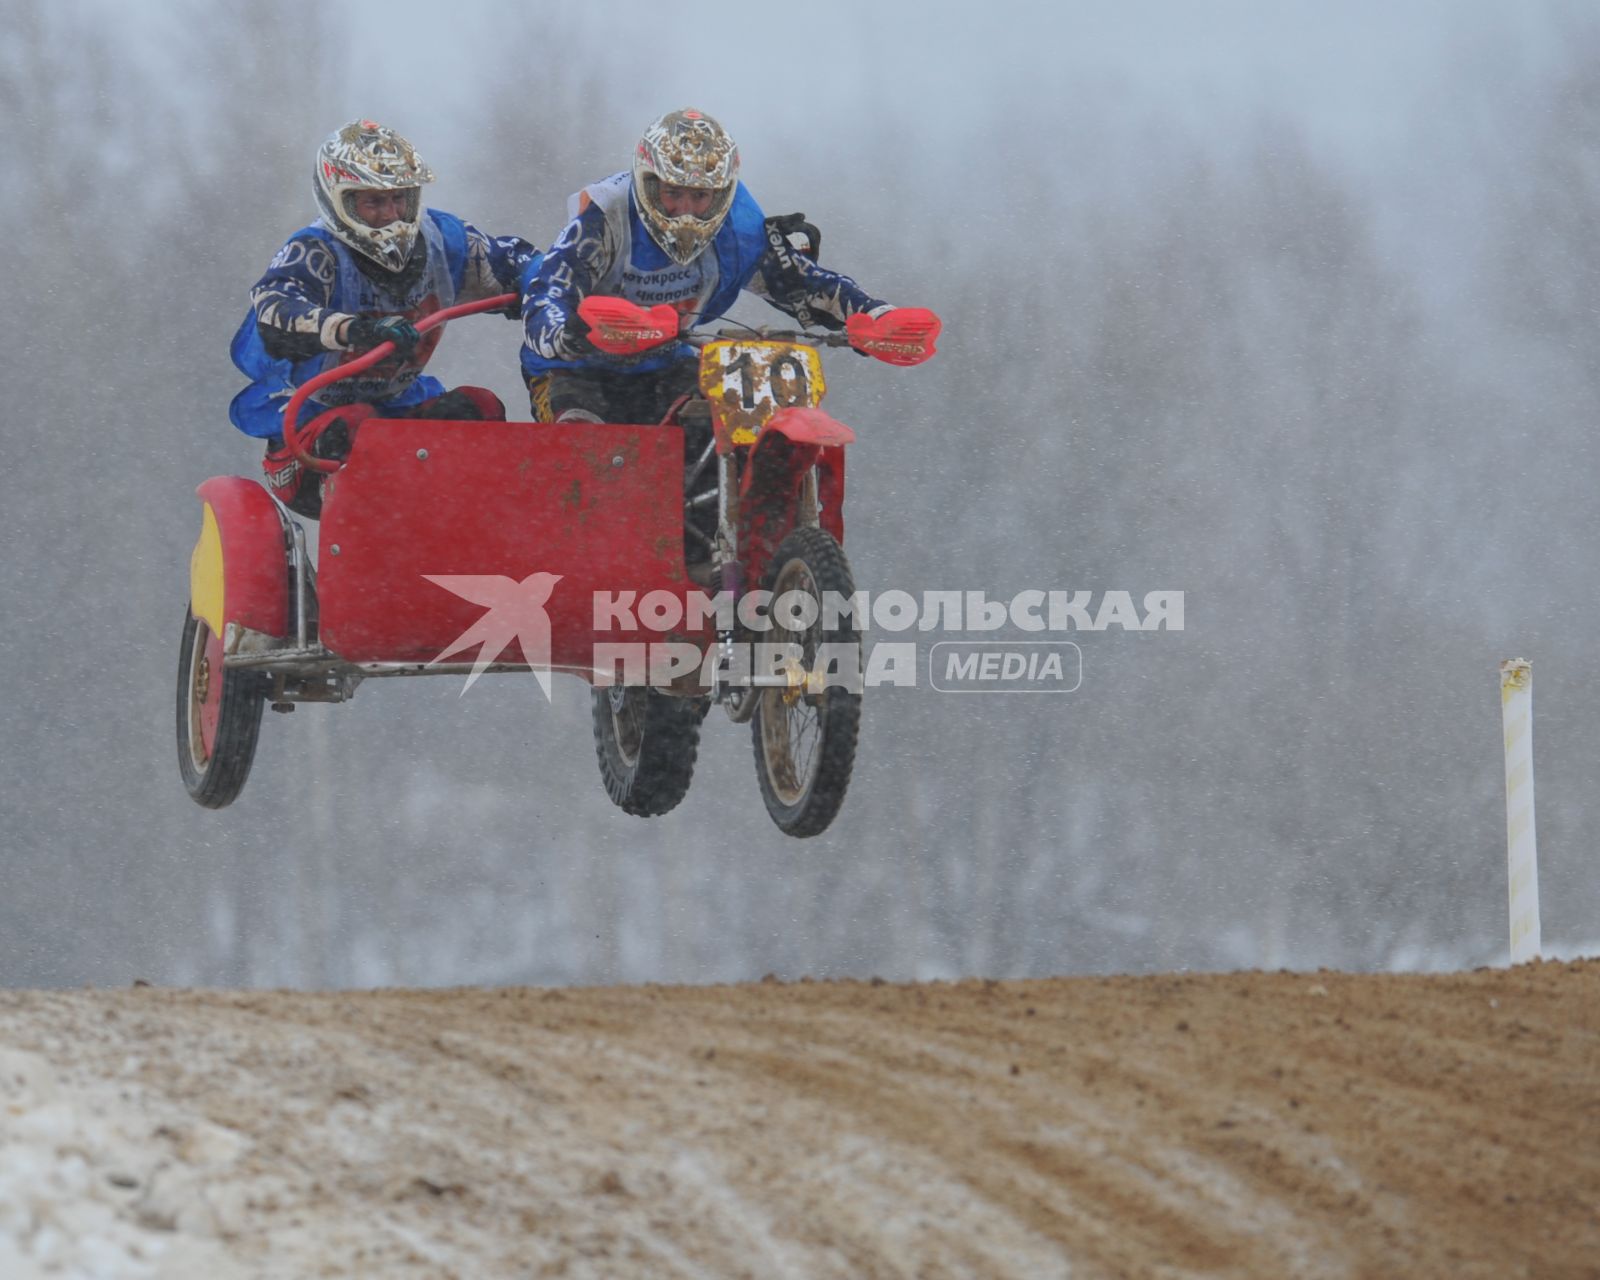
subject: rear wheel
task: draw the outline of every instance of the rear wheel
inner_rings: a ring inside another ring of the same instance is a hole
[[[627,813],[643,817],[662,815],[680,804],[690,786],[697,754],[700,726],[706,710],[705,700],[671,697],[644,686],[619,686],[592,691],[593,728],[597,757],[605,789],[613,802]]]
[[[761,689],[752,725],[756,767],[763,799],[774,822],[788,835],[802,838],[819,834],[830,825],[842,805],[850,781],[858,735],[861,694],[836,683],[815,692],[801,686]],[[776,605],[790,591],[813,598],[817,620],[807,627],[786,628],[776,617],[767,637],[772,643],[797,645],[805,670],[813,670],[822,644],[846,647],[835,652],[854,653],[850,660],[859,662],[860,629],[842,622],[829,629],[822,607],[825,598],[846,599],[854,593],[853,576],[843,550],[831,535],[818,527],[803,527],[788,534],[774,554],[763,585]]]
[[[176,732],[180,771],[189,794],[198,804],[210,808],[224,808],[238,796],[248,777],[256,749],[265,697],[264,681],[256,672],[224,669],[222,642],[205,621],[187,614],[180,647],[176,710]]]

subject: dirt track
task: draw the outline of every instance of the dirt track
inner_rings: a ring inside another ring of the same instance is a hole
[[[901,985],[808,982],[724,987],[286,994],[172,991],[0,992],[0,1275],[32,1277],[50,1256],[97,1276],[649,1277],[1530,1276],[1600,1276],[1600,960],[1447,976],[1239,975]]]

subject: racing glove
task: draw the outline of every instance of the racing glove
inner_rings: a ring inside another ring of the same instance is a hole
[[[852,314],[846,321],[846,330],[850,343],[856,350],[894,365],[909,366],[924,362],[936,353],[936,341],[943,325],[936,314],[926,308],[893,308],[874,317],[865,313]]]
[[[676,339],[679,333],[680,316],[675,308],[665,302],[646,309],[619,297],[593,295],[583,299],[578,306],[579,317],[590,326],[589,341],[600,351],[615,355],[637,354]]]
[[[396,355],[403,359],[411,357],[420,342],[422,335],[408,320],[399,316],[383,316],[361,315],[352,319],[346,328],[345,341],[347,348],[356,351],[366,351],[385,342],[393,342]]]

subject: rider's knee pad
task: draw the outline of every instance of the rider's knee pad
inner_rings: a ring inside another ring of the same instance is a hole
[[[300,462],[277,436],[270,440],[262,464],[268,492],[292,511],[312,519],[319,519],[321,510],[321,475],[306,471]]]

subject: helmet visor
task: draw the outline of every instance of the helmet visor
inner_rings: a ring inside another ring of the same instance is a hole
[[[657,174],[645,174],[644,179],[645,199],[655,212],[667,219],[691,218],[709,224],[719,224],[725,214],[733,192],[732,185],[721,187],[689,186],[664,183]]]
[[[353,188],[342,192],[342,208],[347,222],[354,228],[379,228],[398,223],[415,224],[419,218],[421,193],[418,186],[401,188]]]

